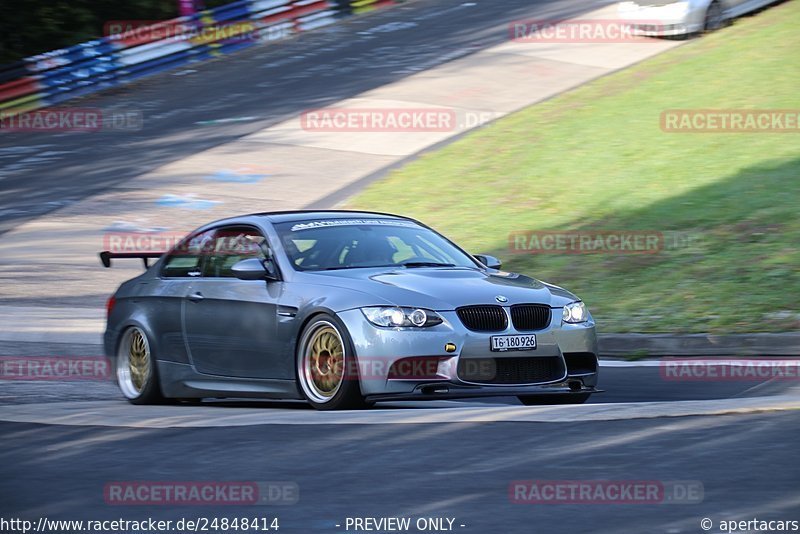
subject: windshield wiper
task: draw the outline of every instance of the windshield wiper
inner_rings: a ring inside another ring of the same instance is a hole
[[[432,262],[408,262],[402,263],[399,264],[407,268],[426,267],[455,267],[455,264],[448,263]]]
[[[321,268],[309,269],[311,271],[328,271],[349,269],[366,268],[378,268],[393,267],[397,265],[391,264],[386,265],[345,265],[325,267]]]
[[[456,264],[435,262],[407,262],[407,263],[375,265],[343,265],[309,269],[309,271],[329,271],[362,268],[366,269],[373,268],[382,268],[403,267],[408,268],[431,267],[455,267]]]

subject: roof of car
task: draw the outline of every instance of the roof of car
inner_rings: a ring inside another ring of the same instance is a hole
[[[296,210],[292,211],[265,212],[252,214],[249,216],[262,216],[275,223],[302,221],[312,219],[331,219],[354,218],[363,218],[408,219],[405,217],[387,213],[363,211],[339,210]]]
[[[200,227],[195,231],[203,231],[212,228],[228,225],[255,223],[254,219],[262,218],[271,223],[298,222],[331,219],[349,219],[353,218],[366,219],[394,219],[410,221],[421,224],[413,219],[397,215],[378,212],[339,210],[296,210],[292,211],[283,211],[252,213],[222,219],[210,222]]]

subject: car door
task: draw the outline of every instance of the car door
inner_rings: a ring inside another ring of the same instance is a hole
[[[154,319],[153,328],[160,359],[179,363],[188,364],[189,360],[183,333],[182,312],[184,302],[195,280],[201,276],[202,251],[212,238],[213,232],[206,231],[189,235],[168,252],[161,265],[156,290],[150,291],[150,296],[142,301],[140,306],[149,308],[146,314]]]
[[[289,379],[294,378],[292,362],[279,359],[279,344],[276,338],[277,304],[283,286],[281,281],[241,280],[234,276],[231,269],[239,260],[255,257],[265,260],[268,245],[264,236],[257,228],[237,225],[215,229],[213,243],[203,263],[202,276],[195,280],[184,302],[183,329],[191,360],[196,370],[204,374],[248,378]]]

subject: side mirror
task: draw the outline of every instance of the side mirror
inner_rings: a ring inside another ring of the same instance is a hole
[[[275,274],[271,272],[260,259],[254,258],[249,258],[241,260],[232,266],[231,270],[235,277],[241,280],[272,280],[276,279]]]
[[[500,269],[502,265],[501,261],[497,258],[493,256],[485,254],[477,254],[473,256],[488,268],[493,269]]]

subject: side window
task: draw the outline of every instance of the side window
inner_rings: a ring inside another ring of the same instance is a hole
[[[210,247],[209,257],[204,266],[203,277],[220,277],[233,278],[232,267],[238,262],[244,259],[251,258],[266,259],[266,238],[257,230],[250,227],[231,226],[217,229],[213,239],[213,243]]]
[[[167,277],[195,277],[200,276],[203,257],[212,243],[213,231],[207,231],[202,233],[192,235],[185,239],[174,248],[170,252],[164,263],[162,270],[162,276]]]

